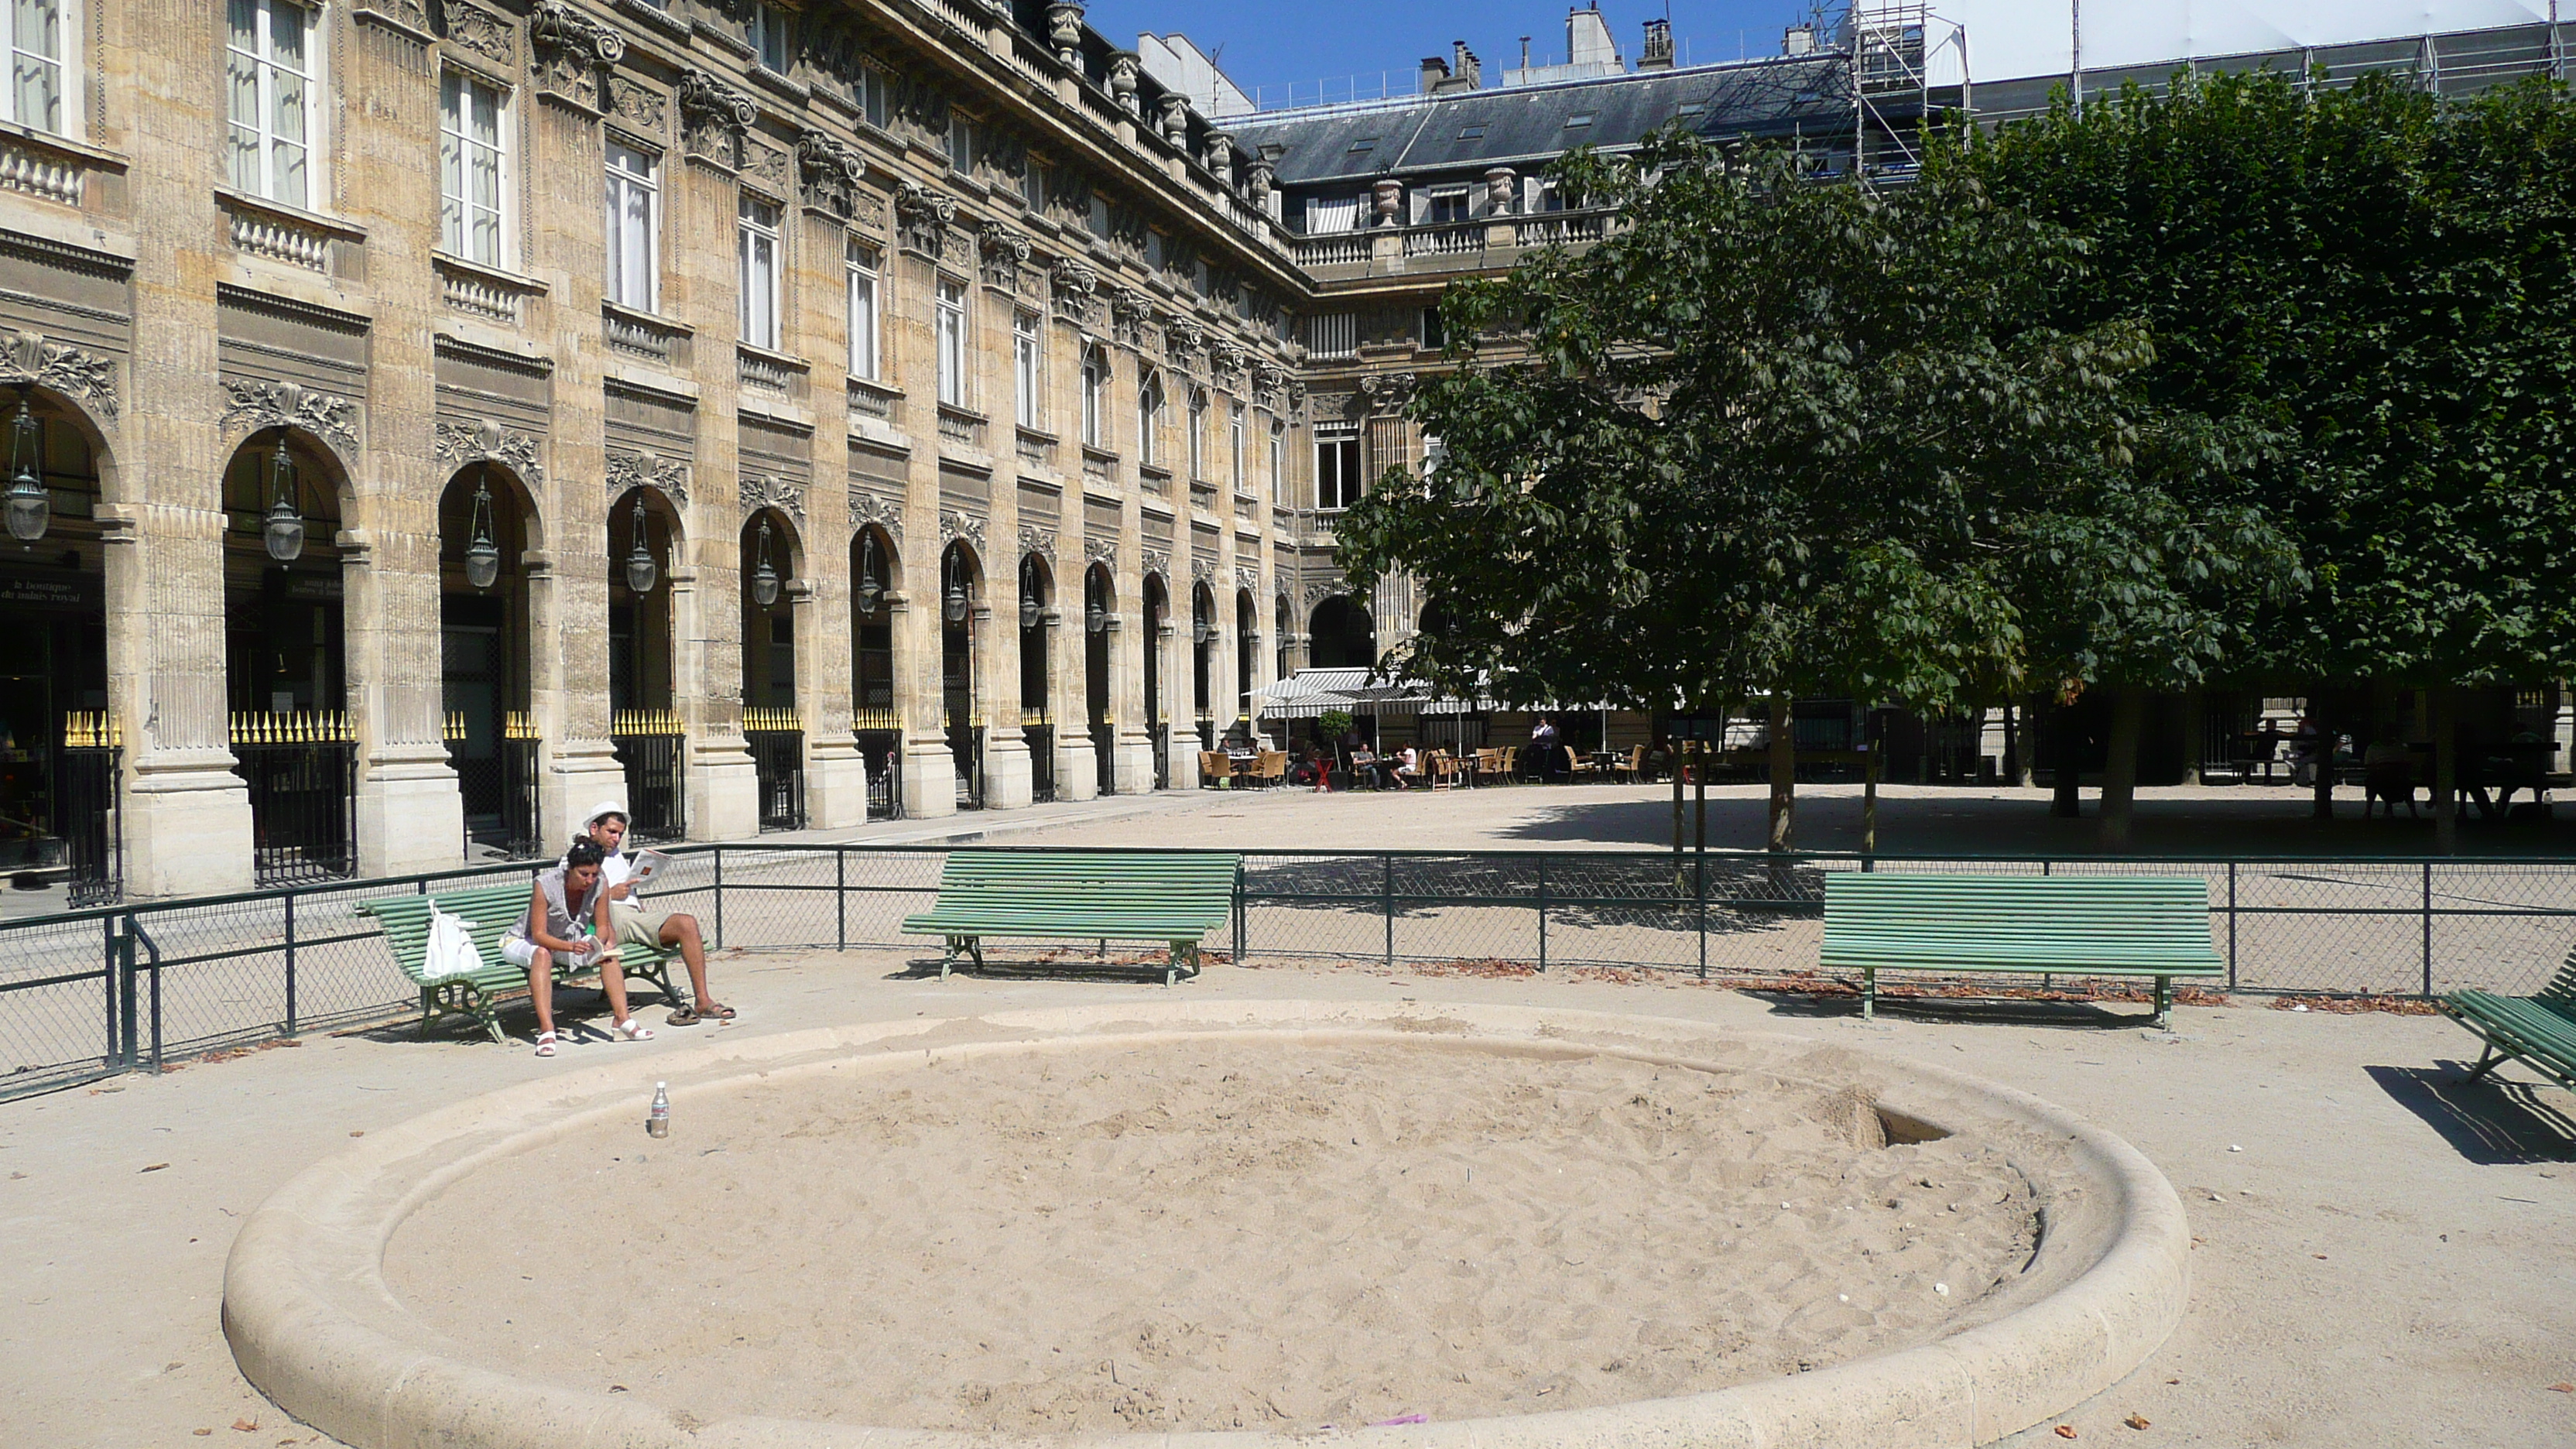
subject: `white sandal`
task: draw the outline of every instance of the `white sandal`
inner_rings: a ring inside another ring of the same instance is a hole
[[[539,1033],[536,1039],[535,1055],[542,1057],[551,1057],[557,1055],[558,1037],[556,1032],[549,1030]]]
[[[640,1042],[653,1039],[655,1033],[631,1016],[625,1020],[615,1024],[614,1030],[628,1041]]]

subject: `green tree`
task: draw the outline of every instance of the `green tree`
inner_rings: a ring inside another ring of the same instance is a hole
[[[2124,380],[2153,359],[2144,328],[2121,318],[2073,329],[2048,325],[2048,298],[2083,274],[2082,241],[1996,205],[1967,167],[1946,167],[1890,197],[1811,177],[1784,151],[1731,156],[1667,134],[1629,168],[1580,152],[1558,164],[1559,185],[1622,208],[1624,229],[1586,252],[1543,251],[1505,277],[1457,286],[1443,304],[1458,370],[1424,386],[1413,414],[1446,448],[1428,477],[1394,469],[1340,525],[1341,565],[1359,588],[1402,569],[1441,602],[1445,628],[1416,641],[1409,667],[1461,692],[1478,682],[1509,700],[1603,700],[1638,709],[1769,701],[1774,728],[1772,848],[1791,844],[1789,698],[1827,692],[1934,709],[1993,698],[2021,686],[2030,656],[2022,597],[2046,549],[2071,558],[2119,541],[2090,521],[2119,499],[2149,510],[2163,497],[2141,467],[2181,448],[2147,439]]]
[[[2564,678],[2576,662],[2576,507],[2571,507],[2568,399],[2576,351],[2576,122],[2557,87],[2537,82],[2446,105],[2394,76],[2370,76],[2345,91],[2299,86],[2291,76],[2265,73],[2177,81],[2166,96],[2140,93],[2011,125],[1954,158],[2004,203],[2090,235],[2094,266],[2052,295],[2049,322],[2064,330],[2135,320],[2158,340],[2138,383],[2156,406],[2269,440],[2251,471],[2269,513],[2287,527],[2314,583],[2280,598],[2231,667],[2239,676],[2346,684],[2380,679],[2431,693],[2440,848],[2454,846],[2452,693],[2456,687]]]

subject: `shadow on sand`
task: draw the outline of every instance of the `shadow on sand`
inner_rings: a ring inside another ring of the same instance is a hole
[[[2444,1060],[2432,1068],[2369,1066],[2364,1069],[2388,1096],[2432,1127],[2467,1161],[2480,1165],[2507,1165],[2576,1160],[2576,1119],[2543,1096],[2549,1089],[2528,1082],[2501,1078],[2499,1072],[2512,1070],[2510,1063],[2478,1081],[2468,1080],[2471,1063]]]

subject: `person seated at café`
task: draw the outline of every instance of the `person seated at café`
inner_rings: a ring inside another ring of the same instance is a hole
[[[1392,772],[1392,777],[1397,789],[1409,789],[1421,782],[1421,758],[1417,749],[1408,743],[1399,753],[1398,761]]]

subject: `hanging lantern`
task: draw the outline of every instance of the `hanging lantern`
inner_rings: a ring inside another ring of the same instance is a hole
[[[648,543],[648,518],[641,498],[636,503],[633,544],[624,566],[626,583],[630,591],[638,596],[652,593],[658,580],[658,566]]]
[[[1023,632],[1034,631],[1042,621],[1042,605],[1037,593],[1034,559],[1024,561],[1022,572],[1022,590],[1020,598],[1020,621]]]
[[[473,516],[469,542],[463,556],[465,578],[470,586],[478,591],[490,589],[496,583],[500,573],[501,555],[493,536],[492,505],[487,482],[479,481],[473,503]]]
[[[23,392],[12,426],[12,475],[6,501],[6,523],[10,536],[30,546],[46,534],[50,519],[50,497],[40,475],[41,430],[32,414],[28,398]]]
[[[1087,592],[1085,626],[1088,633],[1097,635],[1105,631],[1108,617],[1106,608],[1102,598],[1099,578],[1095,575]]]
[[[863,535],[861,567],[856,592],[860,613],[872,616],[876,613],[885,590],[879,577],[880,569],[875,533],[870,532]]]
[[[952,555],[948,581],[944,592],[943,616],[951,625],[963,624],[968,617],[969,601],[963,577],[963,564]]]
[[[765,610],[775,605],[780,594],[781,580],[770,560],[770,525],[764,517],[760,526],[757,563],[752,580],[752,595],[756,605]]]
[[[1212,628],[1203,602],[1194,605],[1193,640],[1196,645],[1204,647],[1209,643],[1212,635]]]
[[[298,482],[295,468],[282,438],[272,462],[271,478],[273,501],[266,515],[263,532],[266,549],[271,558],[282,565],[300,558],[305,542],[306,526],[298,504]]]

